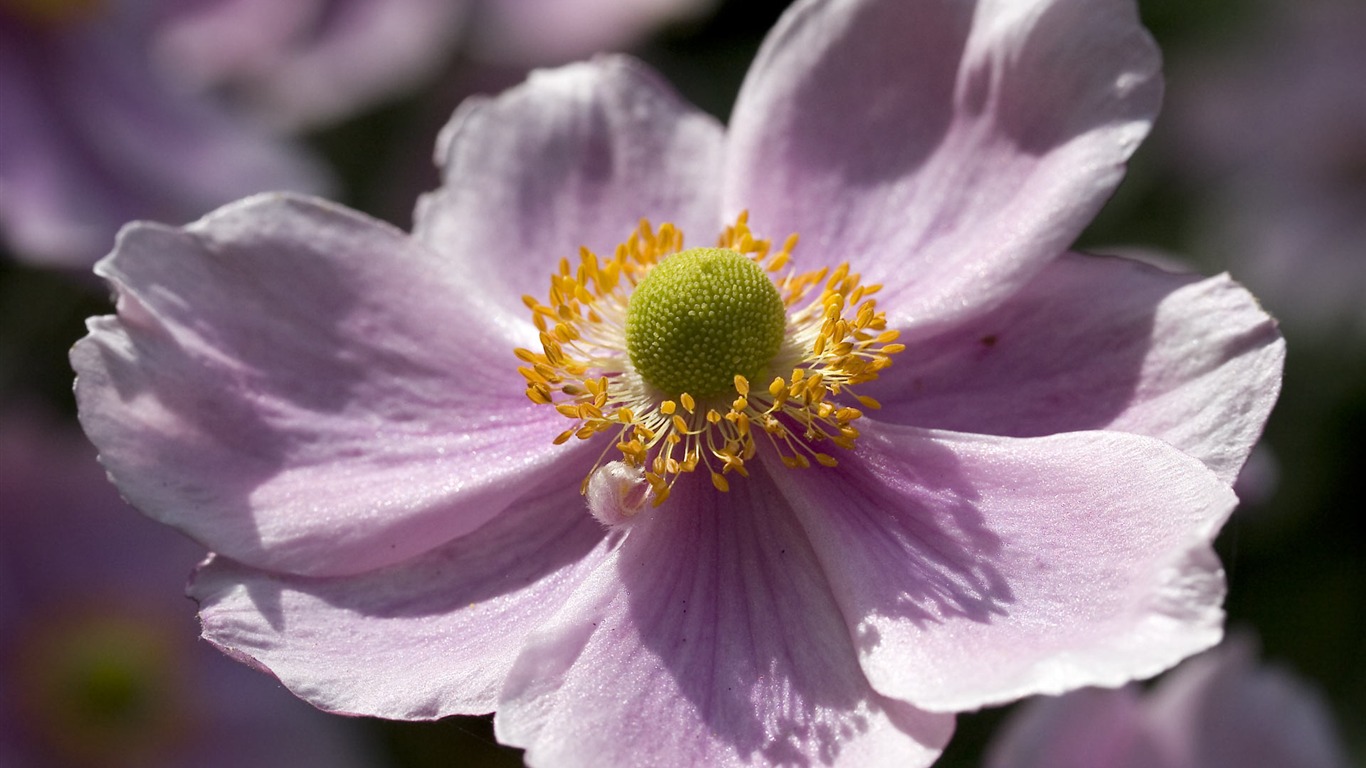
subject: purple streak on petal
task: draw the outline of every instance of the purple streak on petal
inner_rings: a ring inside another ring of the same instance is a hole
[[[502,682],[526,635],[556,610],[589,572],[604,560],[603,529],[584,509],[574,486],[559,485],[515,505],[477,531],[397,565],[360,575],[322,579],[274,575],[216,557],[196,573],[189,592],[200,604],[205,638],[229,653],[275,675],[296,694],[324,710],[399,719],[433,719],[447,715],[485,713],[494,709]]]
[[[582,245],[607,258],[645,216],[657,225],[668,220],[682,228],[691,245],[710,245],[721,232],[718,199],[722,132],[715,120],[684,103],[648,69],[623,57],[605,57],[557,70],[534,72],[528,82],[495,99],[466,101],[442,134],[436,156],[445,168],[445,187],[421,199],[416,214],[415,236],[450,257],[453,271],[469,276],[490,299],[526,317],[522,295],[544,296],[560,258],[575,260]]]
[[[862,665],[878,691],[935,711],[960,711],[1040,692],[1057,692],[1085,685],[1112,685],[1151,675],[1218,641],[1222,623],[1223,573],[1209,543],[1237,501],[1230,489],[1199,463],[1158,440],[1115,432],[1086,432],[1023,440],[936,432],[865,422],[856,453],[828,473],[792,472],[780,487],[809,533],[860,648]]]
[[[1171,273],[1128,260],[1071,254],[1053,263],[999,307],[934,337],[913,342],[867,391],[883,403],[879,421],[965,432],[1024,437],[1093,429],[1116,429],[1160,438],[1207,463],[1225,482],[1232,483],[1256,440],[1279,391],[1284,346],[1274,323],[1245,290],[1225,276],[1207,278]]]
[[[535,333],[524,319],[512,327],[451,278],[448,262],[387,225],[315,200],[263,195],[228,207],[182,230],[142,225],[126,229],[114,254],[97,268],[119,291],[119,316],[92,319],[90,334],[72,350],[83,423],[124,495],[145,513],[184,530],[225,556],[272,570],[319,575],[355,573],[401,561],[478,527],[537,484],[567,475],[581,479],[590,465],[581,446],[553,446],[563,417],[527,401],[512,351],[514,339]]]
[[[815,554],[770,480],[757,472],[722,496],[696,476],[681,481],[665,507],[643,512],[612,557],[529,642],[509,675],[495,724],[500,739],[527,747],[531,765],[576,766],[619,764],[738,766],[756,764],[928,766],[949,736],[952,718],[927,714],[877,695],[868,686]]]
[[[1130,0],[1011,0],[903,2],[816,1],[797,3],[770,34],[742,89],[732,122],[723,210],[750,209],[755,230],[779,238],[798,231],[804,240],[797,256],[825,264],[847,259],[868,281],[886,284],[883,301],[893,325],[925,333],[996,305],[1070,244],[1120,182],[1124,162],[1146,133],[1160,101],[1159,57]]]

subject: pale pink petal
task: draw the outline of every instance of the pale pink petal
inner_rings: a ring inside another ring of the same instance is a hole
[[[788,473],[779,486],[810,536],[860,650],[862,665],[877,691],[933,711],[959,711],[1039,693],[1055,693],[1087,685],[1113,685],[1154,674],[1219,641],[1222,624],[1223,573],[1210,541],[1237,501],[1230,489],[1198,461],[1155,439],[1116,432],[1086,432],[1022,439],[962,435],[868,422],[854,455],[845,455],[838,470]]]
[[[316,200],[263,195],[228,207],[182,230],[141,224],[125,230],[114,253],[96,268],[118,291],[118,316],[92,319],[89,335],[72,350],[83,424],[123,495],[146,514],[180,528],[221,554],[264,569],[320,575],[356,573],[400,561],[474,529],[541,483],[569,475],[581,480],[591,463],[582,446],[552,446],[564,418],[526,399],[513,343],[535,333],[529,323],[509,327],[475,294],[453,282],[448,261],[389,226]]]
[[[1160,102],[1159,55],[1129,0],[929,0],[913,2],[813,0],[796,4],[772,31],[746,78],[732,120],[723,211],[750,209],[755,230],[775,239],[796,231],[803,239],[796,255],[819,266],[847,260],[870,281],[886,284],[885,303],[892,324],[913,330],[930,329],[996,305],[1072,243],[1118,184],[1125,161],[1146,133]]]
[[[723,496],[704,482],[680,482],[665,508],[644,510],[615,553],[529,641],[510,673],[494,725],[501,741],[527,747],[528,764],[546,766],[649,765],[664,766],[816,765],[921,766],[931,764],[951,732],[952,717],[925,713],[873,693],[858,666],[856,652],[810,545],[769,479],[758,472]]]
[[[656,224],[669,220],[682,228],[691,245],[712,245],[721,231],[718,198],[722,132],[716,121],[684,103],[646,68],[625,58],[609,57],[556,70],[535,72],[526,83],[492,100],[467,100],[443,132],[436,155],[446,171],[444,188],[421,199],[416,214],[415,234],[433,248],[451,256],[451,270],[468,276],[490,300],[526,317],[523,295],[545,298],[550,276],[563,257],[576,262],[581,245],[608,257],[645,216]]]
[[[1132,686],[1116,690],[1083,689],[1058,697],[1042,697],[1026,703],[997,733],[988,750],[984,765],[988,768],[1175,768],[1151,743],[1142,722],[1143,712],[1138,692]]]
[[[488,713],[494,709],[502,682],[528,633],[556,611],[587,574],[605,560],[604,531],[585,511],[575,483],[573,487],[557,486],[514,506],[475,532],[390,568],[354,576],[321,579],[273,575],[216,557],[197,572],[189,593],[200,602],[204,637],[238,659],[268,670],[299,696],[328,711],[402,719],[433,719],[452,714]]]
[[[1147,723],[1157,739],[1189,756],[1190,764],[1202,768],[1346,768],[1349,763],[1334,729],[1332,718],[1320,695],[1286,670],[1273,666],[1258,666],[1256,644],[1248,636],[1234,635],[1216,650],[1188,662],[1163,679],[1147,702]]]
[[[869,391],[883,403],[878,420],[965,432],[1024,437],[1093,429],[1114,429],[1161,438],[1209,465],[1225,482],[1232,483],[1258,437],[1278,393],[1285,348],[1275,325],[1248,292],[1225,276],[1208,278],[1172,273],[1125,259],[1071,254],[1059,259],[996,309],[931,338],[912,342]]]

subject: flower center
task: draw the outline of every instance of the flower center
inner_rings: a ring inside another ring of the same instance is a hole
[[[718,248],[694,248],[667,257],[638,283],[628,302],[625,323],[626,346],[630,360],[642,378],[668,396],[677,397],[685,392],[699,399],[710,399],[733,391],[735,375],[758,380],[782,345],[786,323],[786,309],[776,287],[757,263],[734,250]]]
[[[717,247],[684,250],[682,233],[667,222],[656,231],[645,221],[607,260],[582,248],[577,268],[564,258],[551,280],[548,303],[524,296],[540,334],[542,351],[516,349],[531,401],[552,406],[574,423],[556,438],[556,444],[612,432],[627,471],[594,486],[623,498],[616,515],[633,514],[639,500],[618,486],[642,476],[657,507],[682,475],[705,468],[718,491],[729,490],[728,474],[745,476],[762,443],[767,443],[786,467],[833,466],[838,461],[824,449],[827,443],[848,450],[860,434],[853,423],[862,416],[861,408],[879,408],[874,399],[851,392],[853,386],[875,379],[902,348],[872,296],[881,286],[863,285],[847,264],[800,274],[787,267],[798,238],[792,234],[775,253],[769,241],[753,237],[744,214],[721,235]],[[751,390],[751,380],[768,383]]]

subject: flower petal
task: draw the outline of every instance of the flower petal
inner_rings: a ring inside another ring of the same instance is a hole
[[[949,737],[953,718],[925,713],[873,693],[858,666],[855,651],[812,550],[768,478],[757,472],[723,496],[703,482],[680,482],[665,508],[644,511],[614,554],[529,641],[509,676],[494,725],[501,741],[527,747],[528,764],[563,766],[629,765],[726,766],[786,764],[922,766],[931,763]]]
[[[447,715],[485,713],[494,709],[503,679],[521,647],[522,638],[556,610],[586,575],[604,560],[603,529],[584,510],[575,487],[558,486],[508,510],[477,531],[396,566],[360,575],[322,579],[273,575],[216,556],[198,570],[189,591],[200,603],[204,637],[231,655],[274,674],[297,695],[327,711],[402,719],[433,719]]]
[[[468,99],[442,133],[436,157],[444,165],[445,185],[419,202],[414,233],[435,249],[452,257],[454,271],[478,277],[479,290],[494,301],[525,317],[524,294],[543,298],[560,258],[575,260],[582,245],[605,257],[635,229],[641,217],[678,224],[693,245],[710,245],[721,231],[718,197],[722,131],[716,121],[684,103],[644,66],[624,57],[601,57],[590,62],[532,74],[527,82],[494,99]]]
[[[1225,275],[1207,279],[1165,271],[1130,260],[1070,254],[1059,259],[1001,306],[948,332],[910,344],[868,392],[883,403],[879,421],[973,433],[1023,437],[1095,429],[1113,429],[1161,438],[1209,465],[1225,482],[1232,483],[1258,437],[1279,391],[1284,345],[1274,323],[1250,295]]]
[[[1040,693],[1054,693],[1087,685],[1113,685],[1154,674],[1220,639],[1224,576],[1210,542],[1236,502],[1231,490],[1200,463],[1158,440],[1117,432],[1086,432],[1027,439],[982,437],[865,423],[856,453],[831,472],[792,472],[780,487],[809,535],[859,646],[863,668],[878,691],[932,711],[960,711]]]
[[[477,527],[541,481],[565,473],[583,477],[592,459],[574,463],[577,449],[552,446],[563,418],[526,400],[512,349],[531,324],[511,328],[491,320],[481,297],[452,283],[446,261],[387,225],[315,200],[263,195],[235,204],[181,230],[142,224],[125,229],[113,254],[97,268],[119,291],[118,317],[96,318],[72,354],[83,424],[122,494],[146,514],[182,529],[220,554],[266,569],[320,575],[356,573],[403,560]]]
[[[1133,0],[929,0],[921,2],[811,0],[794,5],[769,35],[744,84],[732,118],[724,211],[748,207],[755,230],[779,238],[798,231],[804,243],[797,253],[822,264],[846,260],[870,282],[884,284],[889,321],[898,327],[927,329],[994,306],[1072,243],[1118,184],[1125,161],[1146,133],[1160,103],[1159,53],[1138,19]]]

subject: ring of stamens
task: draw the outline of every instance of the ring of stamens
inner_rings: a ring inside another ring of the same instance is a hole
[[[645,220],[607,260],[581,247],[577,266],[562,258],[544,303],[528,295],[523,298],[540,333],[541,351],[516,349],[529,400],[551,406],[573,423],[555,438],[556,444],[612,432],[623,461],[643,469],[656,506],[664,502],[677,478],[704,466],[718,491],[729,490],[728,474],[748,475],[746,464],[754,458],[760,440],[768,440],[787,467],[835,466],[838,459],[821,450],[826,442],[848,450],[860,434],[854,424],[864,413],[846,398],[869,410],[880,406],[874,399],[852,392],[853,386],[872,380],[891,363],[891,356],[904,349],[872,297],[882,286],[863,284],[847,263],[798,274],[788,266],[798,238],[792,234],[775,253],[768,240],[754,238],[744,213],[720,236],[718,247],[737,251],[758,263],[773,279],[787,313],[784,341],[769,369],[790,372],[756,388],[742,375],[734,376],[734,393],[701,402],[685,391],[674,395],[657,391],[634,370],[625,347],[625,322],[628,300],[636,285],[664,258],[683,249],[683,234],[668,222],[655,229]]]

